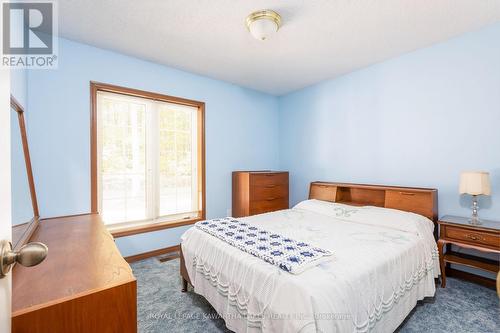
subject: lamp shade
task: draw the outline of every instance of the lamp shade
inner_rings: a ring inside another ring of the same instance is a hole
[[[490,181],[488,172],[473,171],[471,172],[462,172],[460,178],[459,194],[480,195],[490,195],[491,193]]]

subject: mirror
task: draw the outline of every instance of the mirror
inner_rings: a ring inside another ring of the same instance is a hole
[[[13,249],[18,249],[28,241],[38,224],[39,216],[35,190],[30,159],[24,114],[24,110],[12,95],[11,97],[11,167],[12,217],[12,245]]]

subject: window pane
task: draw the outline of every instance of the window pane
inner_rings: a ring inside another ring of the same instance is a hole
[[[179,214],[183,217],[199,211],[200,196],[198,168],[198,108],[112,93],[98,92],[98,125],[99,209],[106,224],[141,221],[165,220],[167,216]]]
[[[146,219],[146,104],[120,95],[107,94],[99,94],[100,136],[100,141],[101,213],[106,224]]]
[[[192,186],[193,182],[193,166],[197,162],[192,159],[197,155],[193,155],[193,128],[196,130],[193,118],[197,111],[195,108],[174,106],[167,103],[160,103],[159,108],[159,190],[160,197],[159,208],[159,215],[162,216],[197,211],[197,201],[196,188]]]

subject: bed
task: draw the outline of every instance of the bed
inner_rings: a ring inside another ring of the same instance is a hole
[[[290,209],[237,219],[248,224],[331,251],[332,255],[299,274],[291,274],[233,246],[195,227],[189,229],[181,236],[181,274],[185,291],[189,282],[194,288],[194,292],[203,295],[224,319],[228,329],[237,332],[392,332],[400,325],[419,300],[435,295],[435,279],[440,274],[438,255],[435,239],[435,222],[437,218],[437,189],[317,182],[310,185],[309,198]]]

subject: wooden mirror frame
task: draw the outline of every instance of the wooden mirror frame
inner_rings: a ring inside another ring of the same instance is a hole
[[[13,109],[17,112],[23,150],[29,187],[33,210],[33,218],[29,221],[12,227],[12,245],[13,249],[17,249],[26,244],[37,227],[39,223],[39,213],[33,175],[26,131],[26,127],[24,117],[24,110],[20,103],[11,95],[10,102],[12,110]]]

